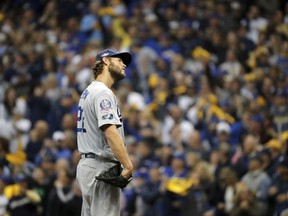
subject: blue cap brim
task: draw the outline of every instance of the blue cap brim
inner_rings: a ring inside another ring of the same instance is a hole
[[[131,63],[132,57],[130,53],[128,52],[120,52],[122,53],[118,53],[114,55],[109,56],[112,57],[117,57],[121,59],[126,66],[127,66]]]
[[[131,63],[132,57],[130,53],[128,52],[122,52],[113,54],[110,52],[114,52],[110,50],[105,50],[101,52],[102,53],[97,55],[95,60],[98,61],[102,60],[103,57],[116,57],[121,59],[126,66],[127,66]],[[106,53],[104,52],[108,53],[105,56],[101,56],[101,54]]]

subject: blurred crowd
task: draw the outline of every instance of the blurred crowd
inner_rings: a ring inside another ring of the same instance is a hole
[[[76,140],[77,107],[79,95],[92,80],[90,68],[98,51],[108,48],[118,51],[130,51],[134,59],[126,71],[128,77],[114,86],[123,115],[127,147],[135,168],[134,179],[128,187],[122,190],[122,216],[288,216],[288,157],[287,153],[288,133],[288,3],[284,0],[267,1],[263,0],[105,0],[12,0],[2,0],[0,4],[0,200],[0,216],[51,216],[80,215],[82,202],[79,188],[75,179],[75,169],[80,158]]]

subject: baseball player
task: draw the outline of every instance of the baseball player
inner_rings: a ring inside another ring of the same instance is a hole
[[[128,184],[132,178],[132,174],[133,166],[127,152],[124,140],[124,133],[122,123],[122,118],[116,97],[111,89],[112,85],[125,77],[125,69],[130,63],[132,58],[130,53],[126,52],[117,52],[106,49],[97,54],[92,70],[94,75],[95,80],[83,91],[79,101],[77,121],[77,135],[78,149],[81,155],[81,158],[77,167],[77,180],[81,189],[83,198],[82,211],[81,216],[120,216],[120,190]],[[111,171],[117,174],[111,177]],[[108,173],[108,181],[105,180]],[[119,163],[121,168],[119,170]]]

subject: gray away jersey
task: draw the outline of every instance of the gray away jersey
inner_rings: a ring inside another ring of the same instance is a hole
[[[122,124],[122,118],[116,97],[112,91],[103,83],[98,81],[93,81],[83,92],[80,98],[78,109],[77,120],[77,141],[78,149],[80,153],[86,153],[90,152],[105,157],[112,158],[114,157],[112,152],[108,145],[104,134],[100,127],[106,124],[112,124],[116,125],[121,136],[124,141],[124,132]]]

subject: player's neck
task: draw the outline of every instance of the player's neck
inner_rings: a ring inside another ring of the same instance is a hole
[[[96,79],[96,81],[98,81],[103,83],[109,88],[111,88],[114,83],[113,79],[111,79],[111,77],[103,75],[105,74],[100,74]]]

